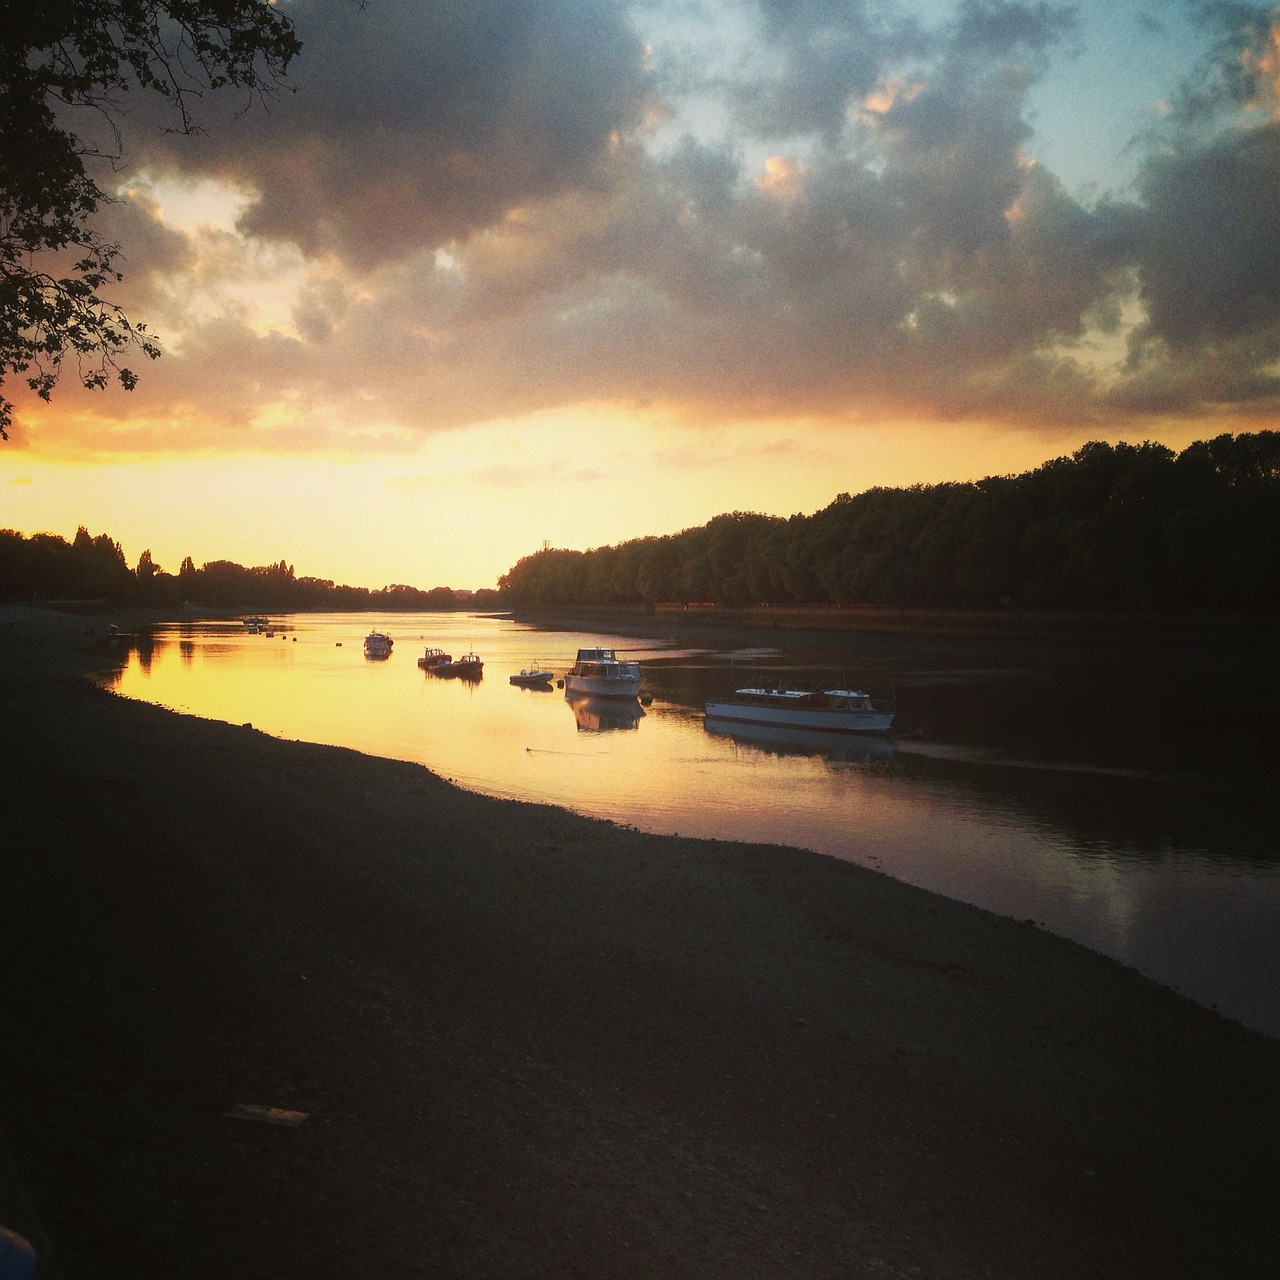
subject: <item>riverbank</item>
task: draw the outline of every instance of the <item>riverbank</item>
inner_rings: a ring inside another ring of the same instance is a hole
[[[971,641],[1080,646],[1125,645],[1273,651],[1280,640],[1280,613],[1203,613],[1187,614],[1040,611],[1020,609],[933,609],[883,605],[789,605],[726,607],[707,604],[659,604],[650,606],[537,606],[512,609],[511,617],[540,627],[567,630],[609,630],[640,636],[729,632],[760,643],[785,633],[790,643],[809,641],[837,649],[849,641],[864,647],[872,638],[907,637],[917,643]]]
[[[295,743],[126,701],[85,685],[82,646],[103,639],[110,622],[0,610],[0,712],[7,836],[0,872],[0,950],[9,978],[0,997],[0,1121],[32,1208],[14,1227],[46,1230],[67,1276],[612,1276],[1245,1277],[1274,1271],[1280,1123],[1271,1104],[1280,1047],[1070,943],[841,863],[793,850],[648,836],[546,807],[470,796],[419,767]],[[305,1115],[296,1126],[227,1117],[241,1103]]]

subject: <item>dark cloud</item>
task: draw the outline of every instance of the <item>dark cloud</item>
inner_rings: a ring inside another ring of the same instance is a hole
[[[950,80],[895,105],[883,120],[883,145],[888,160],[887,181],[918,228],[921,250],[933,256],[970,255],[1007,237],[1006,212],[1017,198],[1026,176],[1020,166],[1022,144],[1031,136],[1020,110],[1029,83],[1016,69],[977,85]]]
[[[1253,130],[1231,133],[1207,147],[1160,156],[1150,162],[1141,185],[1145,206],[1142,241],[1138,255],[1151,332],[1180,351],[1249,334],[1270,334],[1280,350],[1280,126],[1273,124]]]
[[[927,29],[916,16],[889,5],[856,0],[758,0],[762,45],[777,55],[778,71],[766,75],[753,68],[751,77],[731,87],[739,121],[763,137],[781,138],[811,133],[833,140],[847,129],[849,111],[893,74],[939,59],[1021,60],[1032,66],[1042,63],[1046,52],[1075,28],[1070,9],[1047,4],[1012,3],[1007,0],[962,0],[953,22]]]
[[[1016,0],[961,0],[955,25],[955,51],[961,53],[975,53],[987,58],[1017,58],[1040,62],[1047,50],[1075,31],[1077,22],[1074,6],[1043,3],[1021,3]]]
[[[771,74],[754,73],[729,87],[729,95],[740,123],[764,138],[779,138],[814,133],[833,139],[843,131],[850,105],[861,100],[876,87],[886,64],[910,51],[923,51],[926,42],[914,20],[889,17],[884,6],[869,5],[860,0],[757,0],[760,14],[762,46],[776,56],[779,68]]]
[[[135,197],[126,197],[101,204],[95,223],[104,240],[120,247],[119,266],[125,275],[116,299],[126,306],[147,305],[152,299],[152,290],[157,278],[177,274],[195,266],[195,253],[187,238],[164,224],[154,206]]]
[[[321,344],[330,337],[347,311],[348,299],[340,282],[331,279],[307,282],[302,288],[292,311],[294,323],[304,341]]]
[[[1051,53],[1073,37],[1071,15],[1062,6],[967,0],[930,29],[873,0],[708,0],[768,45],[761,61],[678,56],[666,65],[724,127],[654,140],[655,97],[640,40],[623,7],[587,0],[429,4],[292,0],[304,44],[292,94],[192,141],[151,133],[134,163],[229,178],[256,193],[240,229],[302,249],[310,273],[291,302],[294,336],[263,335],[239,315],[192,325],[179,354],[138,396],[155,414],[206,405],[229,433],[253,422],[262,405],[289,405],[320,439],[373,420],[431,429],[592,400],[648,405],[703,421],[755,414],[929,415],[1075,424],[1271,401],[1280,342],[1280,128],[1273,124],[1207,134],[1175,111],[1132,201],[1074,199],[1052,172],[1030,161],[1031,95]],[[120,237],[137,241],[137,261],[181,274],[195,254],[210,290],[253,264],[213,237],[176,239],[138,209]],[[1201,5],[1223,31],[1228,5]]]
[[[243,184],[260,193],[241,223],[249,234],[294,242],[310,255],[336,254],[363,267],[468,234],[496,222],[509,208],[598,180],[613,132],[636,126],[647,94],[640,42],[618,6],[599,0],[545,0],[535,5],[478,0],[463,4],[425,4],[418,0],[373,0],[363,8],[336,0],[293,0],[285,6],[305,44],[284,92],[269,105],[235,116],[249,103],[228,94],[200,105],[207,132],[195,139],[157,132],[153,115],[136,116],[128,157],[135,164],[165,164]]]

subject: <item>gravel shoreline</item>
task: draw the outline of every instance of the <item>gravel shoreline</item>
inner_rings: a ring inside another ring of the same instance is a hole
[[[83,649],[111,622],[0,608],[0,739],[6,814],[0,873],[0,1123],[12,1160],[0,1163],[0,1224],[25,1232],[45,1253],[44,1275],[70,1277],[683,1277],[1251,1277],[1278,1274],[1280,1043],[1246,1030],[1077,945],[853,866],[794,849],[650,836],[548,807],[472,796],[420,767],[299,743],[123,700],[88,684]],[[228,1115],[242,1103],[305,1116],[296,1126]]]

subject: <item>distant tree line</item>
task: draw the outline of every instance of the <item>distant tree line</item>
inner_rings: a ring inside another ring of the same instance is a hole
[[[336,584],[331,580],[296,576],[293,566],[285,562],[248,568],[227,560],[211,561],[197,568],[190,557],[184,559],[177,574],[166,573],[144,549],[135,567],[130,568],[120,545],[106,534],[92,536],[82,525],[72,541],[45,532],[27,536],[11,530],[0,530],[0,598],[35,603],[54,601],[105,601],[118,606],[130,605],[168,609],[190,603],[210,608],[272,612],[319,611],[436,611],[498,607],[497,592],[459,593],[445,586],[427,590],[396,584],[376,590]]]
[[[944,608],[1022,607],[1032,609],[1126,611],[1267,611],[1280,606],[1280,432],[1267,431],[1196,442],[1178,454],[1163,445],[1091,443],[1022,475],[840,495],[815,515],[784,518],[739,512],[718,516],[702,527],[586,551],[545,549],[523,558],[498,582],[511,607],[693,602],[733,606],[799,604],[875,604]]]

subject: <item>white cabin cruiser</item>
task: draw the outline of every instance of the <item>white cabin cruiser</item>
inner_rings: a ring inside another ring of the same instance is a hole
[[[386,633],[375,631],[371,631],[364,641],[364,651],[366,656],[370,658],[383,659],[390,655],[393,645],[392,637]]]
[[[564,677],[566,696],[573,694],[600,697],[633,698],[640,694],[641,674],[638,662],[619,660],[613,648],[579,648],[574,666]]]
[[[705,717],[712,721],[846,733],[888,733],[895,717],[892,710],[875,704],[867,693],[858,690],[838,689],[808,691],[779,688],[745,688],[736,690],[730,698],[705,702]]]

